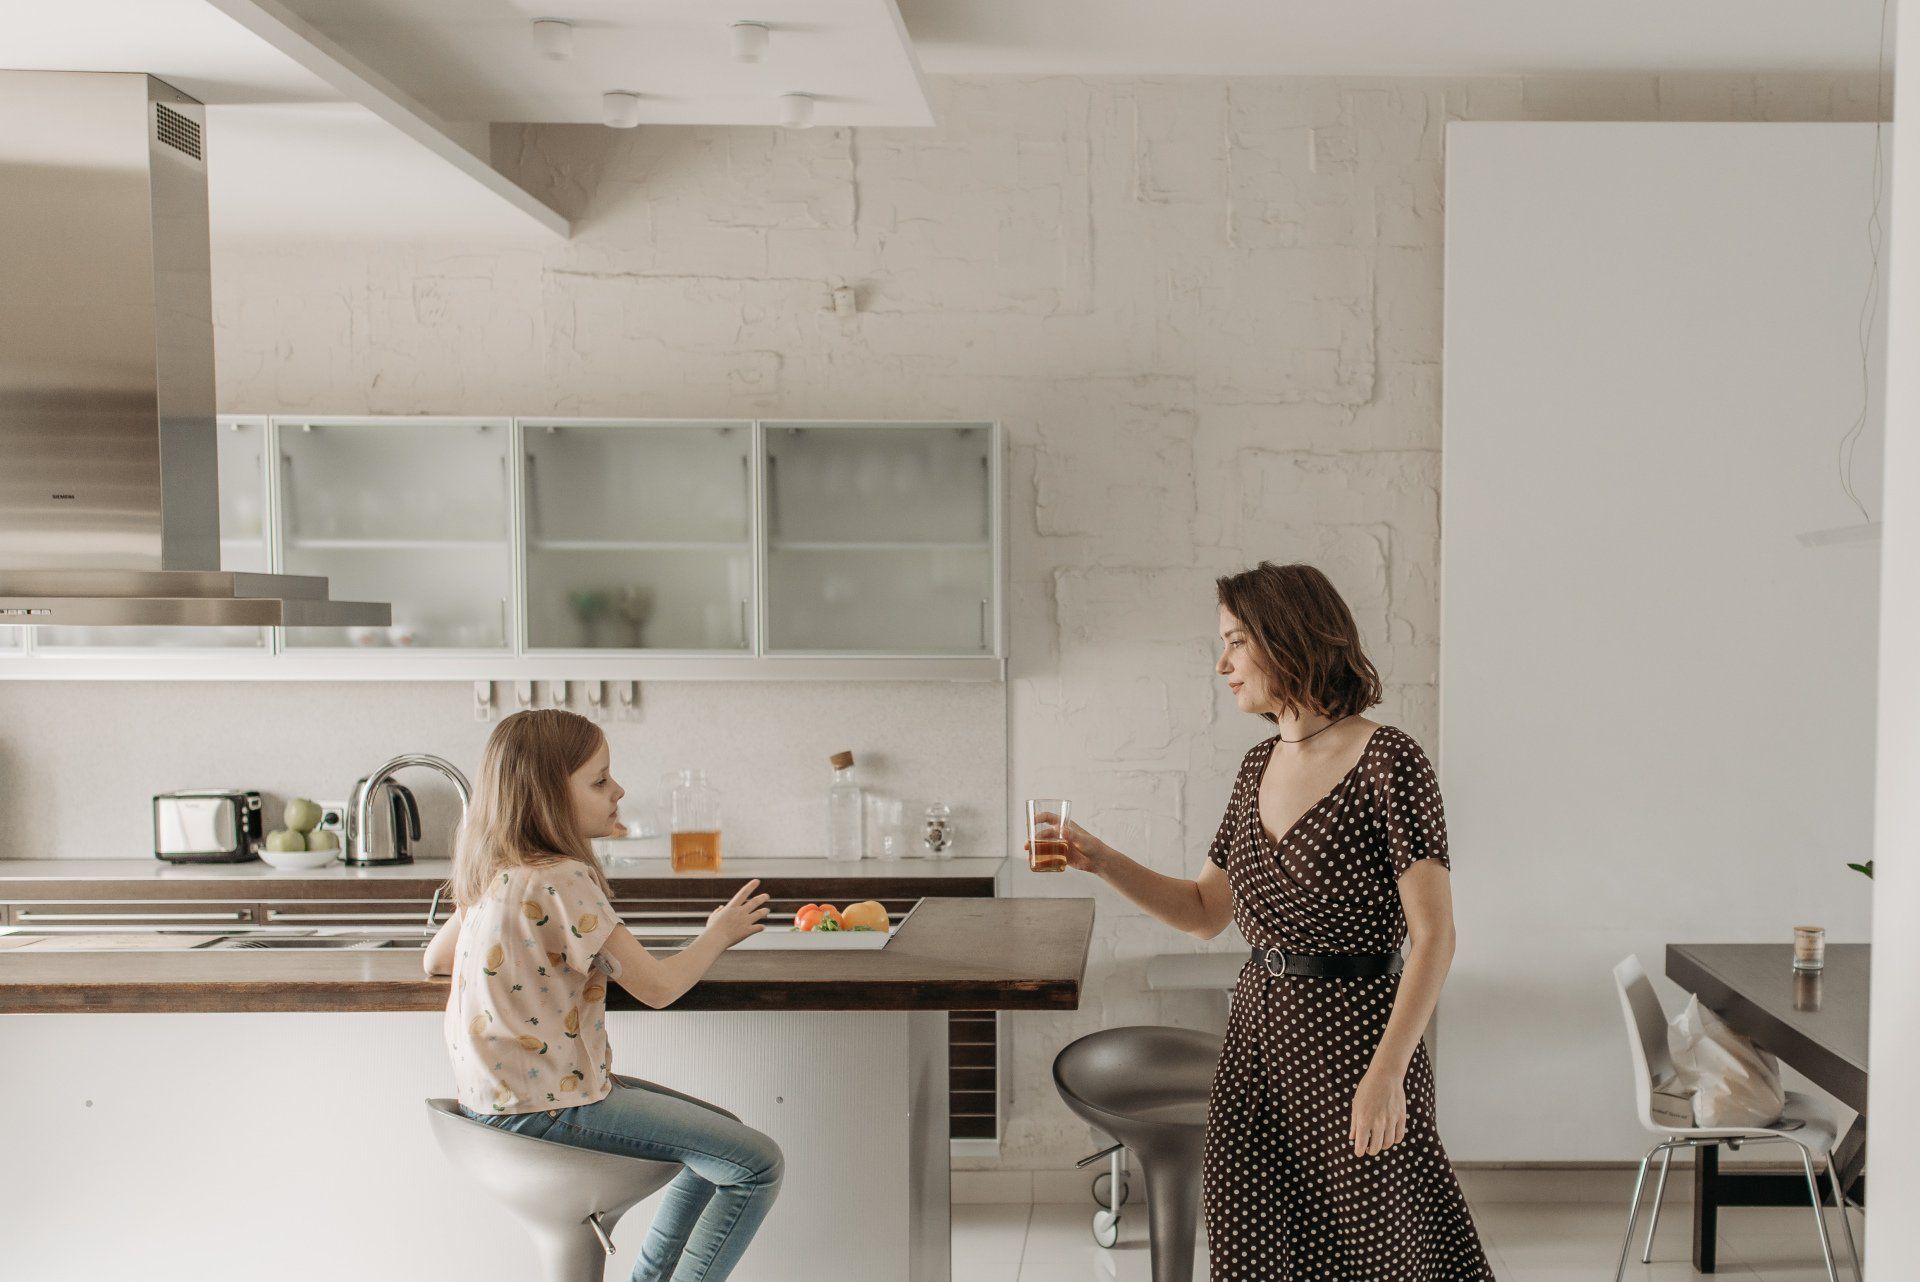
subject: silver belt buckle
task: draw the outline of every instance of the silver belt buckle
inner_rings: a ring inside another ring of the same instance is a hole
[[[1287,954],[1276,947],[1265,950],[1262,960],[1263,965],[1269,973],[1277,977],[1285,976],[1285,967],[1287,963]],[[1275,965],[1275,957],[1279,957],[1279,966]]]

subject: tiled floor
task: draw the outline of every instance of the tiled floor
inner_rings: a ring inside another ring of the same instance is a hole
[[[953,1207],[953,1282],[1064,1282],[1084,1278],[1100,1282],[1150,1282],[1144,1215],[1123,1215],[1120,1244],[1110,1251],[1093,1244],[1090,1230],[1093,1204],[958,1204]],[[1494,1203],[1474,1206],[1474,1214],[1500,1282],[1568,1282],[1611,1278],[1624,1230],[1624,1207],[1587,1203]],[[1809,1209],[1728,1208],[1721,1215],[1718,1277],[1745,1282],[1823,1282],[1826,1277]],[[1690,1226],[1684,1205],[1676,1204],[1664,1213],[1652,1265],[1641,1265],[1635,1249],[1625,1276],[1635,1282],[1666,1282],[1699,1278],[1688,1259]],[[1842,1282],[1853,1277],[1836,1213],[1827,1212]],[[1207,1277],[1204,1242],[1197,1246],[1195,1279],[1201,1282]],[[1857,1238],[1864,1226],[1855,1212],[1852,1224]]]

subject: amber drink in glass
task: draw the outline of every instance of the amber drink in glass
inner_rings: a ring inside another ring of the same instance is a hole
[[[1058,872],[1067,870],[1069,803],[1066,799],[1031,799],[1027,804],[1028,817],[1029,868],[1035,872]]]
[[[674,873],[718,873],[721,869],[721,834],[719,792],[707,782],[704,770],[684,769],[669,776],[671,787],[671,868]]]

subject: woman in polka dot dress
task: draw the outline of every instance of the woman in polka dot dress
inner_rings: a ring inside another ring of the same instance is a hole
[[[1154,873],[1073,824],[1068,862],[1101,877],[1157,918],[1202,938],[1213,938],[1231,921],[1256,952],[1241,970],[1209,1104],[1202,1174],[1212,1282],[1473,1282],[1494,1278],[1436,1129],[1432,1069],[1420,1038],[1437,1002],[1453,950],[1448,854],[1440,794],[1428,759],[1410,735],[1359,716],[1382,698],[1378,673],[1364,655],[1351,614],[1327,578],[1311,566],[1264,564],[1218,581],[1222,654],[1217,666],[1240,709],[1273,721],[1280,732],[1247,752],[1199,879],[1187,880]]]

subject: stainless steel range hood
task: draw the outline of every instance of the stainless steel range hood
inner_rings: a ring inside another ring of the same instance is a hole
[[[0,71],[0,623],[189,626],[378,626],[390,623],[389,605],[329,600],[325,578],[221,571],[219,560],[213,357],[204,108],[152,76],[120,73]]]

